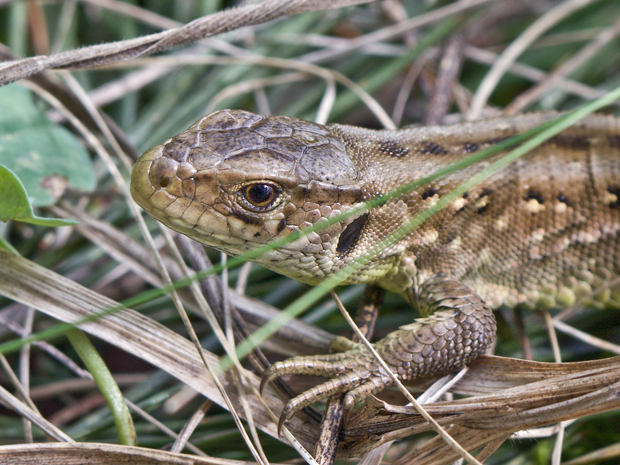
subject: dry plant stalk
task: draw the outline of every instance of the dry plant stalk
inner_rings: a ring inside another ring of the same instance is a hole
[[[367,3],[376,0],[338,0],[326,2],[319,0],[270,0],[262,3],[245,6],[213,14],[193,21],[181,27],[150,35],[119,42],[110,43],[73,50],[50,56],[38,56],[0,64],[0,86],[43,72],[48,69],[82,69],[107,65],[129,59],[161,52],[168,49],[196,42],[207,37],[244,27],[264,23],[287,15]]]

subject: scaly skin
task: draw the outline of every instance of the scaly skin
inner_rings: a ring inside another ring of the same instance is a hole
[[[375,343],[375,348],[402,381],[457,370],[485,351],[496,335],[492,309],[501,305],[539,307],[567,306],[620,276],[620,119],[594,114],[500,171],[358,269],[346,283],[376,283],[407,298],[424,316]],[[131,192],[137,203],[160,222],[208,246],[236,255],[339,215],[355,205],[427,175],[510,136],[538,126],[557,115],[532,114],[440,127],[413,128],[396,131],[376,131],[334,124],[324,126],[288,117],[265,117],[242,111],[226,110],[204,117],[183,133],[144,153],[132,169]],[[365,254],[371,247],[481,169],[477,164],[393,199],[363,216],[349,217],[318,232],[312,232],[255,260],[265,267],[314,285]],[[296,358],[274,364],[266,373],[263,384],[286,374],[310,374],[334,378],[289,401],[283,413],[283,420],[308,404],[343,391],[347,408],[390,385],[391,381],[364,347],[337,337],[342,353]],[[598,294],[592,304],[620,307],[620,287]]]

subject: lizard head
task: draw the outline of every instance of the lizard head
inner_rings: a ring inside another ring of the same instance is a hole
[[[324,223],[361,201],[360,175],[356,166],[349,157],[342,141],[331,133],[327,127],[290,117],[266,117],[240,110],[223,110],[202,118],[187,130],[144,153],[135,164],[131,176],[131,193],[135,201],[152,216],[167,226],[204,244],[233,255],[239,255],[251,249],[317,224]],[[255,261],[280,273],[311,283],[318,282],[335,269],[340,267],[344,259],[343,250],[349,248],[362,224],[354,218],[347,218],[320,231],[303,234],[294,241],[264,254]]]

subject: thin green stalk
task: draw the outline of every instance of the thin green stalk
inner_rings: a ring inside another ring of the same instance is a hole
[[[84,332],[76,328],[72,328],[66,332],[67,336],[83,362],[91,374],[100,391],[103,395],[108,405],[115,423],[120,444],[130,446],[137,446],[136,434],[133,421],[123,395],[107,366]]]
[[[0,247],[1,247],[12,253],[16,255],[20,255],[18,251],[3,237],[0,234]]]

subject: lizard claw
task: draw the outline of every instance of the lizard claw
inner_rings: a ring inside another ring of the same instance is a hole
[[[266,370],[260,386],[261,395],[265,386],[275,379],[287,375],[295,374],[321,376],[328,378],[332,378],[312,388],[289,400],[282,411],[278,426],[279,433],[282,425],[299,411],[316,402],[338,394],[346,393],[344,400],[344,407],[350,409],[359,402],[391,385],[392,381],[378,365],[370,353],[363,346],[359,346],[342,353],[313,356],[294,357],[285,361],[277,362]]]

